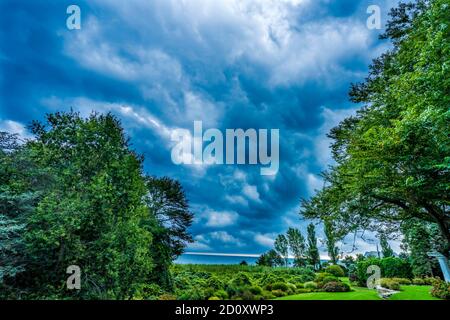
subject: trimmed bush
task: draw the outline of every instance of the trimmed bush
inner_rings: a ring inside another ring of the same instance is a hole
[[[340,282],[329,282],[324,285],[322,289],[327,292],[346,292],[350,291],[350,287],[346,284],[342,282],[338,281]]]
[[[325,268],[325,272],[333,275],[336,277],[344,277],[345,275],[345,273],[342,267],[338,265],[331,265]]]
[[[288,285],[286,283],[280,282],[276,282],[278,283],[274,283],[271,287],[272,290],[280,290],[284,292],[288,291]]]
[[[383,278],[381,279],[380,280],[380,285],[385,288],[393,290],[400,291],[400,283],[392,279],[387,278]]]
[[[433,286],[431,290],[431,295],[438,298],[443,299],[450,300],[450,283],[444,281],[440,279],[434,279],[433,284]]]
[[[308,283],[307,281],[304,285],[304,288],[307,289],[317,289],[317,283],[310,281]]]
[[[413,282],[409,279],[403,278],[393,278],[391,279],[397,282],[401,285],[411,285],[412,283]]]
[[[413,284],[416,285],[426,285],[426,283],[424,279],[420,278],[414,278],[412,281]]]
[[[312,292],[312,289],[308,289],[300,288],[301,289],[297,289],[296,292],[298,294],[304,293],[308,293]]]
[[[271,293],[276,297],[282,297],[286,295],[286,293],[281,290],[272,290]]]

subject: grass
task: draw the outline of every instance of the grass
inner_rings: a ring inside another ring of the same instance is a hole
[[[276,300],[382,300],[377,294],[376,290],[373,290],[361,287],[352,287],[352,291],[348,292],[338,292],[334,293],[330,292],[322,292],[306,293],[282,297]],[[419,286],[409,285],[407,286],[402,286],[400,292],[391,296],[389,300],[441,300],[430,295],[431,286]],[[341,278],[342,281],[349,284],[348,278]]]
[[[319,292],[299,294],[290,296],[286,296],[276,300],[383,300],[379,298],[376,291],[365,288],[353,287],[353,291],[349,292],[338,292],[334,293],[326,292]]]
[[[401,287],[402,291],[398,293],[391,296],[390,300],[441,300],[438,298],[434,297],[429,293],[431,289],[431,286],[418,286],[411,285],[407,286],[403,286]]]

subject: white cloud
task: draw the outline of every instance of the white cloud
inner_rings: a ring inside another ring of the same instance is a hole
[[[336,110],[332,110],[323,106],[321,116],[323,122],[322,126],[318,129],[319,134],[314,140],[314,156],[317,162],[325,169],[333,163],[330,147],[332,140],[327,137],[327,135],[332,128],[336,126],[342,121],[350,116],[355,114],[358,108],[353,108]]]
[[[244,195],[245,195],[250,199],[257,202],[260,202],[260,196],[256,186],[254,186],[246,184],[245,186],[244,184],[243,191]]]
[[[244,206],[248,206],[248,200],[247,200],[243,197],[239,195],[226,195],[225,198],[227,201],[233,204],[239,204]]]
[[[212,232],[208,234],[211,239],[221,241],[219,242],[227,243],[238,244],[239,242],[239,240],[225,231],[215,231],[217,232]]]
[[[12,134],[16,134],[22,139],[31,139],[32,137],[28,130],[27,129],[24,125],[18,122],[10,120],[1,120],[0,118],[0,131],[5,131]]]
[[[232,211],[208,211],[204,214],[204,218],[206,219],[206,226],[211,227],[222,227],[229,226],[235,223],[236,223],[237,220],[239,216],[236,212]]]
[[[266,234],[256,233],[254,237],[254,241],[259,244],[266,247],[273,247],[275,236],[276,238],[276,234],[270,233],[271,234]]]

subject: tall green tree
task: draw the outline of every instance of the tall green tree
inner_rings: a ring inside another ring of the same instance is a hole
[[[187,230],[192,223],[193,215],[190,211],[187,198],[183,189],[179,182],[168,177],[159,178],[153,177],[146,177],[146,184],[148,192],[146,198],[146,203],[149,210],[149,225],[154,238],[151,249],[153,253],[153,258],[155,262],[154,281],[158,283],[163,287],[167,289],[172,289],[171,277],[169,268],[172,262],[183,252],[186,245],[194,240]]]
[[[339,240],[337,237],[334,226],[333,227],[333,222],[329,220],[325,220],[324,223],[324,231],[326,238],[325,240],[329,257],[332,264],[336,264],[337,263],[339,258],[340,252],[339,248],[336,245]]]
[[[404,236],[403,241],[404,247],[406,247],[408,252],[408,256],[411,263],[413,274],[417,277],[421,277],[439,275],[440,273],[440,268],[437,263],[436,259],[428,256],[428,253],[432,251],[441,251],[443,246],[446,244],[440,233],[438,228],[435,224],[425,223],[418,221],[413,221],[409,223],[402,225],[402,232]]]
[[[282,266],[284,265],[284,261],[282,257],[278,254],[278,252],[273,249],[272,249],[267,252],[259,256],[256,262],[257,265],[262,266],[267,266],[271,267]]]
[[[388,242],[387,238],[385,234],[381,234],[380,237],[380,241],[381,251],[383,258],[393,257],[394,256],[394,252],[390,246]]]
[[[305,254],[306,248],[305,239],[304,237],[298,229],[294,228],[289,228],[287,232],[287,236],[289,247],[294,256],[294,265],[298,267],[304,266],[306,261],[305,260]]]
[[[0,132],[0,262],[0,287],[4,280],[10,285],[14,283],[14,277],[24,271],[27,262],[27,258],[24,252],[25,248],[24,236],[26,231],[26,219],[32,212],[38,197],[37,193],[32,191],[32,187],[34,183],[30,172],[34,172],[34,180],[41,178],[34,169],[33,164],[29,161],[27,151],[23,146],[18,136],[5,132]]]
[[[306,250],[307,259],[308,263],[314,267],[316,269],[320,268],[320,257],[318,248],[317,244],[317,240],[315,230],[314,223],[313,225],[312,223],[308,225],[307,230],[307,252]]]
[[[364,82],[352,86],[350,93],[352,101],[366,104],[355,116],[346,119],[330,132],[329,137],[333,139],[332,154],[336,164],[324,173],[325,187],[312,198],[302,202],[302,215],[307,218],[329,218],[335,220],[337,228],[350,232],[361,229],[378,230],[387,226],[394,230],[399,230],[399,224],[409,220],[419,219],[420,221],[436,223],[447,244],[442,253],[448,256],[450,247],[450,199],[449,195],[450,181],[450,94],[450,69],[446,67],[450,62],[450,13],[447,0],[429,0],[403,5],[393,10],[384,37],[392,41],[392,49],[375,59],[370,68],[369,74]]]
[[[275,240],[274,245],[274,247],[275,249],[284,260],[284,264],[287,268],[288,264],[288,252],[289,244],[287,239],[285,235],[281,234],[280,235],[279,234]]]

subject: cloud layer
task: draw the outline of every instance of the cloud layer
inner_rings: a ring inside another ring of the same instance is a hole
[[[349,104],[347,97],[349,83],[363,80],[370,61],[386,48],[386,44],[376,40],[381,31],[366,29],[367,7],[376,3],[382,8],[383,20],[394,1],[316,0],[249,1],[227,0],[182,0],[78,1],[82,17],[81,30],[68,30],[65,25],[66,7],[61,1],[2,1],[0,10],[8,13],[2,18],[0,63],[3,71],[1,76],[0,127],[27,136],[23,126],[33,119],[42,119],[46,112],[74,109],[86,115],[92,110],[111,112],[120,117],[136,149],[146,156],[145,169],[150,174],[171,176],[180,180],[185,188],[196,216],[192,231],[197,241],[188,250],[195,251],[256,253],[269,249],[276,235],[293,225],[304,230],[305,222],[297,215],[300,197],[309,197],[322,183],[318,175],[331,161],[326,132],[344,118],[353,113],[358,106]],[[280,129],[280,169],[275,177],[263,177],[256,166],[177,166],[172,163],[170,133],[175,128],[192,129],[195,120],[202,120],[204,128],[231,128]]]

